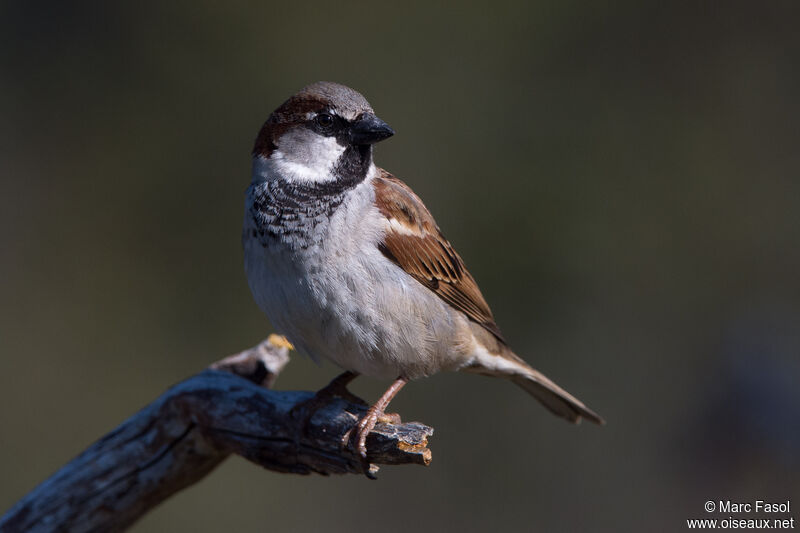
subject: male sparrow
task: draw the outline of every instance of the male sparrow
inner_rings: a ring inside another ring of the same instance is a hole
[[[507,378],[535,397],[552,413],[576,423],[583,417],[602,425],[601,417],[517,356],[506,343],[477,284],[423,203],[405,183],[373,163],[373,145],[395,134],[375,113],[365,98],[355,90],[335,83],[318,82],[301,89],[273,112],[260,130],[253,151],[252,181],[246,194],[243,236],[246,275],[254,298],[273,324],[294,346],[314,359],[327,358],[347,371],[331,383],[341,388],[359,374],[396,381],[357,424],[356,449],[366,459],[365,439],[390,401],[406,382],[445,370],[460,370]]]

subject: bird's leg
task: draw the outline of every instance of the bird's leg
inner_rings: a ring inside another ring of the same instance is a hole
[[[407,382],[407,378],[398,377],[380,398],[370,407],[365,415],[357,424],[355,428],[356,446],[356,450],[366,464],[366,440],[367,436],[375,426],[379,418],[383,417],[385,409],[394,397]]]

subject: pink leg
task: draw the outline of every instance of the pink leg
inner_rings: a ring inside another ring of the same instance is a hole
[[[372,430],[376,424],[379,417],[384,414],[385,409],[394,397],[407,382],[407,378],[399,377],[395,381],[367,412],[364,417],[360,420],[356,426],[356,451],[361,455],[362,459],[366,461],[366,440],[367,436]]]

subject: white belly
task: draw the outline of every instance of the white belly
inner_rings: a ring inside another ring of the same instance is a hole
[[[357,195],[340,206],[332,218],[322,245],[294,251],[278,246],[263,247],[257,238],[245,238],[245,267],[251,289],[258,304],[279,332],[285,334],[298,349],[316,359],[326,357],[345,369],[378,378],[421,377],[442,369],[455,368],[462,359],[452,349],[458,333],[466,329],[466,318],[448,311],[445,303],[383,256],[376,245],[382,234],[379,215],[367,209],[371,186],[358,188],[365,199]]]

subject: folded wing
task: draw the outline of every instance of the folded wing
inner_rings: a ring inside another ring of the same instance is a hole
[[[388,258],[450,305],[490,332],[498,339],[504,342],[501,332],[494,320],[493,316],[474,279],[467,270],[461,258],[442,234],[428,210],[419,198],[407,185],[381,168],[380,175],[374,181],[377,206],[388,222],[388,228],[380,250]]]

